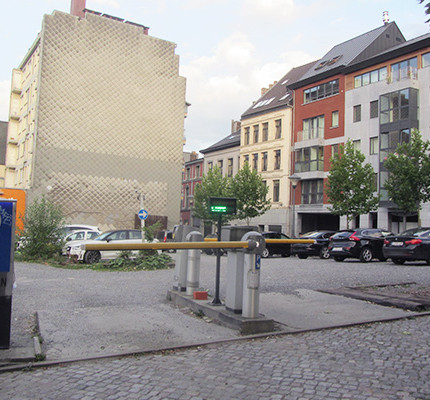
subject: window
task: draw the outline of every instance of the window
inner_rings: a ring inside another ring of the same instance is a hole
[[[378,112],[378,107],[379,103],[377,99],[376,101],[374,101],[370,102],[370,118],[377,118],[379,113]]]
[[[250,128],[248,127],[245,128],[244,139],[245,145],[248,145],[250,142]]]
[[[252,165],[253,170],[258,170],[258,153],[254,153],[256,154],[253,154],[253,158]]]
[[[262,140],[264,141],[268,141],[268,123],[266,122],[267,123],[263,123],[263,127],[262,129],[263,133],[263,137]]]
[[[275,139],[277,139],[281,138],[282,124],[280,118],[279,120],[275,120]]]
[[[280,181],[278,180],[274,180],[273,183],[273,202],[279,202],[280,185]]]
[[[337,154],[339,154],[339,144],[335,144],[331,146],[331,157],[333,157]]]
[[[405,79],[411,78],[416,79],[417,77],[417,57],[415,57],[410,59],[397,63],[391,65],[391,73],[392,81],[399,81]]]
[[[200,165],[197,165],[196,168],[196,178],[200,178],[201,176],[201,174]]]
[[[361,105],[357,105],[353,107],[353,122],[357,122],[361,121]]]
[[[332,120],[331,127],[338,127],[339,125],[339,111],[333,111],[332,114]]]
[[[402,143],[409,142],[410,133],[410,129],[405,129],[401,130],[396,130],[388,132],[381,132],[379,141],[380,151],[380,162],[383,163],[388,155],[390,153],[394,152],[398,144]]]
[[[190,180],[190,167],[187,167],[186,170],[186,180]]]
[[[303,129],[302,136],[301,140],[307,140],[317,138],[323,138],[324,136],[324,115],[323,115],[303,120]]]
[[[387,67],[385,67],[375,70],[374,70],[354,77],[354,86],[355,88],[368,85],[377,82],[385,80],[387,76]]]
[[[323,179],[316,179],[314,180],[303,180],[301,183],[301,204],[323,204]]]
[[[314,101],[322,99],[339,93],[339,80],[337,79],[305,90],[304,91],[304,104]]]
[[[229,158],[228,160],[227,169],[228,167],[227,171],[228,177],[234,176],[233,175],[233,158]]]
[[[379,143],[379,137],[371,137],[370,140],[370,155],[373,155],[378,153]]]
[[[300,173],[300,172],[317,171],[324,171],[324,148],[319,146],[314,146],[296,150],[295,155],[295,172]]]
[[[402,120],[408,120],[406,119],[417,120],[417,101],[417,90],[409,88],[403,90],[390,93],[380,96],[380,124],[390,123]]]
[[[208,162],[208,169],[211,170],[213,169],[213,162]]]
[[[244,158],[244,163],[248,163],[249,165],[249,155],[245,155]]]
[[[262,155],[262,159],[261,170],[263,171],[267,171],[268,155],[268,153],[267,152],[263,152]]]
[[[274,159],[274,169],[277,170],[281,168],[281,150],[275,150]]]
[[[430,53],[427,53],[422,55],[422,67],[424,68],[430,66]]]
[[[353,147],[355,151],[361,151],[361,141],[359,140],[354,140],[353,143]]]
[[[259,125],[255,125],[253,126],[254,138],[254,143],[258,143],[259,137]]]
[[[223,160],[218,160],[218,167],[220,171],[221,175],[223,175]]]

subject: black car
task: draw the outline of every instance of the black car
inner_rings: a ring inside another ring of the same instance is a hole
[[[340,231],[331,237],[329,245],[329,254],[337,261],[342,261],[346,258],[358,258],[362,262],[370,262],[374,257],[382,261],[387,260],[383,253],[383,247],[385,238],[393,233],[382,229],[360,228],[362,229],[348,230]]]
[[[335,231],[313,231],[301,235],[300,239],[314,239],[316,242],[308,244],[307,243],[293,244],[291,248],[291,252],[294,256],[295,253],[300,259],[305,259],[309,256],[318,256],[322,259],[328,259],[330,255],[328,250],[329,240],[332,235],[336,233]]]
[[[285,257],[289,257],[291,254],[291,244],[287,243],[268,243],[266,240],[266,247],[264,251],[261,256],[265,258],[269,257],[274,254],[279,254]],[[267,232],[263,232],[262,235],[265,239],[289,239],[289,237],[283,233],[272,231]]]
[[[423,260],[426,261],[427,265],[430,265],[430,227],[419,227],[407,230],[400,234],[387,237],[384,242],[383,251],[385,257],[391,259],[394,263],[399,265],[403,264],[407,261]]]

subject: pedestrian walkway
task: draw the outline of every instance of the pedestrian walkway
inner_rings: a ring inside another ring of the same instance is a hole
[[[347,328],[318,331],[266,338],[219,344],[183,350],[131,357],[81,362],[40,369],[0,374],[0,400],[17,400],[36,399],[51,400],[92,399],[115,400],[145,399],[220,400],[244,399],[248,400],[303,399],[411,400],[430,399],[430,361],[429,356],[430,332],[430,316]]]

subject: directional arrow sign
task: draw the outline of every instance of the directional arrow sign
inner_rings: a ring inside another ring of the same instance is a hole
[[[138,213],[138,216],[140,220],[146,220],[148,217],[148,212],[144,209],[140,209]]]

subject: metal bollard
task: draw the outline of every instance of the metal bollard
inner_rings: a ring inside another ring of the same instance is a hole
[[[243,250],[237,250],[229,249],[227,259],[226,284],[226,290],[225,305],[226,309],[235,313],[242,313],[243,290],[244,258],[245,255]]]
[[[242,316],[248,318],[256,318],[259,314],[259,296],[260,276],[261,254],[265,248],[265,241],[262,235],[257,232],[248,232],[243,236],[242,240],[245,241],[252,239],[256,241],[256,247],[252,249],[246,249],[244,256],[243,292],[242,309]]]
[[[187,275],[186,280],[186,294],[193,296],[194,291],[198,290],[199,286],[200,269],[200,265],[201,251],[198,249],[189,249],[188,252]],[[186,237],[186,242],[203,242],[203,236],[199,231],[194,231],[189,233]]]
[[[186,291],[187,276],[188,250],[179,249],[181,250],[177,250],[175,257],[174,280],[173,289],[180,291]],[[194,230],[191,226],[185,225],[180,225],[174,239],[175,242],[181,242],[185,240],[186,235],[187,235]]]

